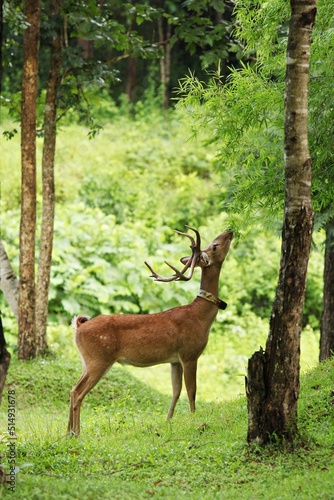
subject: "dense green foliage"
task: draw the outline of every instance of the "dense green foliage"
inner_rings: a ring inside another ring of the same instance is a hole
[[[199,227],[204,245],[229,225],[229,218],[222,208],[226,193],[213,167],[214,146],[206,146],[200,141],[187,141],[189,134],[182,113],[174,112],[164,116],[151,110],[149,122],[145,109],[139,106],[135,118],[105,102],[100,116],[111,119],[100,135],[91,140],[87,139],[87,129],[69,124],[59,132],[56,165],[57,204],[51,285],[49,321],[54,324],[64,322],[68,324],[73,314],[86,313],[91,315],[113,312],[153,312],[186,303],[192,300],[199,286],[199,274],[198,270],[190,283],[153,283],[143,262],[148,259],[162,274],[170,271],[162,262],[166,259],[178,266],[178,259],[189,253],[188,242],[173,233],[172,229],[184,230],[184,224]],[[235,240],[222,272],[220,294],[228,304],[228,309],[219,315],[214,327],[221,332],[236,334],[240,341],[244,334],[263,339],[275,291],[278,270],[280,246],[279,238],[260,228],[248,229],[240,225],[240,239]],[[17,271],[18,261],[20,170],[19,163],[19,138],[15,136],[11,141],[3,142],[4,173],[2,187],[2,236],[13,266]],[[321,277],[322,247],[320,234],[318,249],[314,251],[311,261],[304,320],[304,326],[315,330],[319,328],[322,288]],[[16,331],[7,307],[3,304],[5,327],[8,333]],[[16,338],[11,336],[7,338],[13,346]]]
[[[61,111],[70,108],[58,136],[56,167],[57,206],[50,297],[48,340],[52,356],[27,363],[18,363],[14,354],[7,382],[16,393],[18,478],[14,498],[137,498],[190,496],[194,498],[331,498],[333,479],[333,361],[323,364],[303,378],[299,406],[300,438],[289,451],[273,445],[264,451],[245,445],[247,415],[245,398],[222,403],[243,393],[247,360],[258,347],[265,344],[278,273],[280,249],[280,226],[273,215],[280,212],[282,196],[282,101],[286,15],[285,5],[275,1],[253,10],[258,13],[257,27],[269,20],[266,31],[253,30],[247,41],[250,62],[255,52],[263,58],[259,65],[247,64],[239,71],[233,71],[223,92],[221,74],[215,74],[209,87],[194,79],[184,80],[188,108],[202,124],[194,141],[188,142],[191,128],[182,109],[163,115],[156,111],[157,70],[147,71],[139,93],[146,98],[130,108],[125,100],[117,108],[108,97],[110,80],[121,96],[116,73],[102,64],[92,72],[93,61],[86,61],[75,44],[70,45],[66,60],[70,77],[62,89]],[[171,231],[175,228],[183,230],[185,223],[200,229],[204,244],[231,224],[237,235],[222,271],[219,294],[228,304],[227,310],[219,313],[198,369],[198,412],[190,416],[185,398],[180,401],[173,422],[164,421],[171,393],[167,365],[144,370],[113,368],[85,399],[82,415],[82,436],[79,440],[65,438],[69,391],[80,375],[80,362],[69,323],[73,314],[128,313],[148,313],[187,303],[195,297],[199,283],[198,271],[190,283],[158,284],[149,279],[144,259],[164,274],[164,259],[174,263],[189,251],[187,242]],[[95,25],[96,2],[86,2],[85,20],[79,3],[68,1],[66,5],[77,5],[69,21],[71,30],[95,42],[95,51],[109,57],[100,34],[114,33],[116,40],[107,40],[119,56],[123,51],[139,58],[158,56],[146,43],[145,23],[159,11],[146,11],[141,4],[123,13],[132,36],[119,21],[99,18],[102,26]],[[14,269],[18,271],[20,183],[20,138],[15,134],[11,141],[2,143],[2,237]],[[316,364],[322,293],[322,233],[317,234],[310,263],[301,342],[303,372]],[[231,43],[228,22],[213,29],[201,6],[220,9],[221,1],[201,2],[193,11],[194,25],[185,14],[179,31],[180,11],[174,12],[174,2],[167,2],[176,23],[176,34],[190,52],[203,43],[212,49],[200,56],[203,67],[217,61],[222,36]],[[315,191],[330,175],[331,153],[324,153],[328,143],[321,137],[315,134],[316,164],[325,177],[316,177]],[[16,349],[16,327],[10,310],[0,297],[6,337],[12,352]],[[323,123],[318,100],[321,92],[310,90],[314,105],[312,129]],[[250,21],[249,1],[239,2],[239,28]],[[269,222],[271,227],[248,225],[249,207],[254,199],[259,223]],[[332,39],[324,21],[323,29],[315,34],[316,43],[325,32],[327,51]],[[16,125],[3,117],[2,128],[10,138]],[[319,49],[319,79],[328,75]],[[77,126],[94,116],[100,125]],[[17,32],[15,50],[19,55],[22,26]],[[1,426],[7,427],[6,405],[0,415]],[[7,468],[5,448],[1,447],[1,465]],[[100,81],[105,92],[99,95],[92,90]],[[11,105],[17,108],[20,96],[11,94]],[[323,204],[326,209],[331,196],[328,188]],[[47,40],[47,23],[44,17],[43,35]],[[41,189],[38,185],[38,208],[40,213]],[[265,197],[270,187],[270,198],[263,209]],[[230,46],[226,49],[237,52],[240,45]],[[3,435],[0,444],[6,446],[8,437]],[[269,55],[264,49],[270,46],[275,48]],[[207,36],[198,37],[205,27]],[[330,105],[324,115],[331,117]],[[193,2],[184,3],[190,11]],[[48,52],[42,49],[42,61]]]
[[[199,400],[197,413],[189,415],[186,400],[181,400],[172,421],[166,421],[167,398],[143,384],[124,369],[113,368],[85,400],[82,413],[83,425],[82,434],[79,439],[65,437],[68,395],[73,380],[80,372],[73,369],[73,362],[66,359],[64,350],[64,358],[18,362],[13,359],[8,378],[8,389],[15,390],[17,438],[16,442],[17,466],[16,492],[9,492],[0,484],[0,497],[25,499],[54,498],[64,500],[83,498],[121,499],[176,498],[183,496],[196,499],[233,498],[254,499],[290,499],[295,496],[302,500],[312,498],[331,499],[334,474],[333,451],[334,425],[333,386],[334,360],[319,365],[317,369],[302,377],[299,404],[299,418],[300,436],[288,449],[271,444],[266,450],[245,445],[247,414],[245,397],[229,402],[221,402],[220,386],[212,384],[208,391],[208,402]],[[6,437],[2,436],[0,446],[3,467],[7,468],[6,455]],[[7,427],[6,399],[0,414],[1,428]],[[205,354],[201,360],[206,365]]]
[[[213,74],[209,83],[201,81],[195,74],[182,79],[180,89],[180,104],[186,107],[193,124],[193,134],[204,127],[208,135],[208,141],[217,144],[217,164],[223,179],[229,179],[226,208],[233,217],[234,212],[242,213],[246,225],[250,221],[267,221],[269,227],[281,215],[284,198],[284,87],[286,50],[290,12],[288,3],[277,0],[267,2],[248,0],[238,0],[235,12],[236,20],[236,36],[243,42],[245,49],[244,57],[250,60],[240,68],[233,67],[226,83],[221,78],[219,73]],[[333,20],[333,1],[327,2],[319,0],[316,21],[312,36],[309,93],[309,144],[313,167],[313,205],[315,212],[317,230],[333,217],[334,182],[332,130],[334,104],[331,90],[334,67],[330,49],[334,43]]]
[[[82,3],[69,0],[64,7],[76,6],[68,20],[72,39],[63,59],[68,78],[63,80],[60,111],[69,111],[58,134],[56,165],[56,188],[57,202],[50,298],[48,338],[51,356],[20,364],[13,354],[0,419],[2,429],[7,427],[6,390],[15,391],[17,424],[17,483],[14,498],[177,498],[182,495],[194,498],[331,498],[334,472],[333,455],[333,360],[303,377],[299,405],[299,438],[288,450],[273,443],[265,450],[245,446],[247,411],[243,393],[247,359],[260,345],[265,346],[270,313],[276,287],[280,252],[280,226],[274,216],[282,209],[282,100],[287,7],[277,0],[253,8],[255,2],[239,1],[238,36],[247,44],[249,62],[256,53],[261,63],[244,65],[240,71],[233,70],[223,93],[221,73],[215,73],[209,86],[191,78],[183,81],[188,107],[200,124],[196,123],[196,141],[188,141],[192,129],[182,109],[164,115],[157,111],[157,48],[146,44],[149,23],[163,13],[144,2],[118,13],[117,20],[101,16],[95,1]],[[190,416],[185,398],[181,399],[172,422],[165,421],[171,390],[167,365],[143,370],[113,368],[85,399],[82,415],[82,436],[77,440],[65,437],[69,392],[80,375],[81,365],[69,324],[73,314],[128,313],[149,313],[187,303],[195,297],[199,283],[198,271],[190,283],[153,283],[143,261],[147,260],[163,273],[170,273],[163,263],[165,259],[177,265],[179,257],[188,254],[188,242],[172,232],[172,228],[183,230],[186,223],[199,229],[204,244],[231,224],[237,235],[222,271],[219,294],[228,304],[227,310],[219,313],[198,369],[198,412]],[[239,51],[241,41],[233,46],[229,23],[221,18],[212,28],[211,22],[225,1],[184,2],[185,12],[175,2],[164,2],[163,19],[175,24],[173,44],[182,40],[182,54],[190,53],[206,67]],[[315,198],[319,212],[327,211],[332,198],[331,143],[321,132],[332,115],[331,94],[321,110],[322,83],[332,70],[323,57],[333,43],[326,16],[315,33],[315,56],[319,61],[311,93],[312,105],[313,155],[316,167],[315,195],[327,181],[325,196]],[[20,184],[20,140],[16,124],[3,117],[2,129],[11,140],[2,142],[1,234],[14,269],[18,272]],[[315,365],[318,357],[318,339],[322,294],[322,233],[317,233],[310,263],[301,344],[303,372]],[[95,54],[114,59],[123,54],[155,61],[140,66],[140,74],[146,73],[137,95],[145,97],[133,107],[120,97],[124,81],[119,82],[114,68],[85,59],[75,41],[78,35],[94,42]],[[16,324],[2,296],[1,307],[6,336],[12,354],[16,348]],[[15,64],[20,64],[20,39],[23,25],[14,1],[12,11],[14,35]],[[41,82],[47,57],[48,21],[44,11],[42,23]],[[6,453],[8,435],[0,436],[0,464],[7,470]],[[251,200],[261,224],[269,221],[269,227],[249,225]],[[109,97],[110,84],[122,104],[116,107]],[[12,109],[18,109],[20,93],[10,95]],[[38,208],[40,216],[42,186],[38,186]],[[4,82],[7,92],[12,75],[8,73]],[[255,25],[250,24],[250,10],[256,17]],[[19,89],[18,71],[12,85]],[[99,94],[93,90],[99,83],[104,90]],[[8,494],[0,483],[0,496]],[[326,50],[319,49],[321,37]],[[248,24],[248,35],[241,29]],[[40,107],[45,96],[40,92]],[[38,138],[39,158],[42,143]]]
[[[223,0],[198,0],[194,2],[181,2],[170,0],[142,0],[135,2],[126,2],[119,0],[108,0],[98,3],[94,0],[62,0],[61,14],[58,18],[52,17],[50,3],[41,2],[41,13],[39,83],[40,100],[39,111],[42,111],[42,100],[49,68],[50,45],[55,28],[59,23],[63,35],[61,81],[58,104],[62,114],[73,108],[80,108],[94,131],[97,127],[90,112],[89,95],[92,89],[104,92],[118,101],[125,91],[132,102],[142,99],[148,87],[153,85],[157,96],[163,84],[160,65],[165,55],[165,46],[169,45],[167,94],[177,85],[178,80],[191,67],[205,78],[204,68],[215,68],[221,59],[225,61],[224,74],[231,63],[236,64],[240,55],[240,45],[231,36],[232,20],[232,4]],[[2,80],[3,103],[11,108],[14,113],[19,114],[23,51],[23,32],[26,26],[22,0],[5,0],[2,51],[5,70]]]

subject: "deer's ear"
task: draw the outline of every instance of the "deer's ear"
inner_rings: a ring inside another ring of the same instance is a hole
[[[205,267],[210,266],[211,262],[206,252],[202,251],[201,254],[200,258],[201,264]]]
[[[191,256],[187,256],[182,258],[181,257],[180,262],[184,265],[186,265],[188,262],[190,258],[191,260]],[[198,261],[194,267],[198,267],[199,266],[199,262]]]

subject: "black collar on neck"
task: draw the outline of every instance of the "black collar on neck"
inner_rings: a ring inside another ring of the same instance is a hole
[[[227,303],[223,301],[211,293],[207,292],[204,290],[200,289],[197,295],[197,296],[206,300],[216,305],[219,309],[224,310],[226,309],[227,305]]]

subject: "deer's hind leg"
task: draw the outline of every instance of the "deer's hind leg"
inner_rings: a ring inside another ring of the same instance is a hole
[[[80,434],[80,410],[82,402],[87,393],[95,386],[113,363],[100,363],[93,366],[85,365],[84,371],[78,382],[72,389],[70,395],[70,411],[68,425],[68,433],[72,433],[77,436]]]

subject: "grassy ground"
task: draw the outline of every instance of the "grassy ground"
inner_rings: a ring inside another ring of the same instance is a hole
[[[12,360],[0,418],[1,429],[7,429],[7,391],[15,391],[16,431],[15,449],[17,470],[14,493],[8,490],[9,485],[1,486],[0,496],[23,499],[92,499],[97,497],[105,499],[189,498],[196,499],[228,498],[257,499],[265,498],[334,499],[334,395],[333,390],[334,360],[321,365],[302,378],[299,414],[300,439],[293,447],[278,450],[274,445],[264,450],[246,446],[247,412],[244,396],[225,402],[206,402],[199,399],[197,412],[193,415],[188,412],[186,401],[181,399],[172,422],[164,420],[170,398],[144,384],[123,368],[113,368],[87,397],[82,410],[82,432],[80,438],[67,438],[66,433],[69,391],[78,375],[78,365],[72,360],[58,357],[24,363]],[[0,441],[3,466],[8,473],[9,435],[4,431]]]

